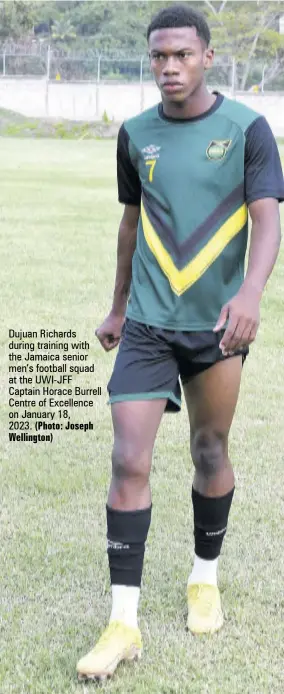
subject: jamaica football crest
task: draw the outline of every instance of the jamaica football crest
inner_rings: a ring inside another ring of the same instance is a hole
[[[224,158],[232,142],[232,140],[212,140],[209,145],[206,151],[207,157],[211,160],[220,160]]]

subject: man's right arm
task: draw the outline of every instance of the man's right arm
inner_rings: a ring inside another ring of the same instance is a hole
[[[119,228],[117,251],[117,264],[113,302],[111,312],[115,315],[124,317],[126,309],[129,294],[132,275],[132,260],[136,245],[137,229],[140,212],[140,207],[132,205],[126,205],[124,211]]]
[[[119,343],[124,322],[132,275],[132,260],[136,245],[137,228],[140,211],[140,207],[130,205],[126,205],[122,219],[119,227],[117,253],[117,266],[112,308],[109,314],[100,327],[95,333],[104,348],[107,352],[116,347]]]
[[[125,205],[123,216],[120,223],[118,236],[116,276],[112,307],[110,313],[97,331],[96,334],[104,349],[108,351],[116,347],[119,343],[122,329],[124,322],[132,275],[132,260],[136,245],[137,229],[140,212],[141,185],[138,172],[134,166],[129,153],[129,135],[123,123],[118,134],[117,151],[117,168],[118,200]]]

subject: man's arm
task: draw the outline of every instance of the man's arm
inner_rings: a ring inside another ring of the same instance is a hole
[[[278,199],[266,198],[251,203],[249,210],[252,221],[251,238],[247,272],[243,283],[237,295],[223,307],[215,331],[219,330],[229,317],[229,324],[219,345],[225,355],[252,343],[255,339],[260,319],[260,302],[264,288],[275,264],[279,251],[281,239],[281,230]]]
[[[140,211],[140,207],[132,205],[126,205],[122,219],[119,227],[117,251],[117,264],[114,293],[112,307],[110,312],[102,324],[95,333],[101,344],[106,351],[109,351],[117,346],[120,341],[122,328],[125,320],[125,315],[129,293],[132,275],[132,260],[136,245],[137,228]]]
[[[219,331],[229,319],[227,328],[220,343],[223,354],[233,353],[237,349],[249,345],[255,339],[259,323],[259,305],[263,290],[274,266],[279,250],[281,235],[280,226],[279,203],[284,200],[284,185],[280,159],[276,141],[266,120],[260,116],[249,126],[246,132],[246,139],[244,169],[245,179],[245,197],[252,221],[251,238],[247,273],[239,292],[223,307],[214,330]]]
[[[249,253],[248,266],[243,288],[251,289],[257,292],[260,298],[276,261],[280,247],[281,239],[281,227],[278,200],[271,198],[266,198],[254,202],[249,205],[249,211],[252,222],[251,236]]]
[[[132,205],[126,205],[124,211],[119,228],[117,251],[117,264],[113,302],[111,312],[115,315],[124,317],[129,293],[132,275],[132,260],[136,245],[137,229],[140,211],[140,207]]]
[[[115,286],[111,311],[100,327],[96,330],[96,334],[104,349],[108,351],[116,347],[119,343],[124,322],[132,275],[132,260],[136,245],[137,229],[140,212],[141,190],[141,184],[138,172],[131,159],[129,149],[129,135],[123,123],[118,133],[117,150],[117,170],[118,200],[125,205],[123,216],[120,223],[118,236],[117,259]]]

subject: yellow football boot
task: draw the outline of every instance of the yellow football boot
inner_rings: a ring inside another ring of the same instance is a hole
[[[105,630],[96,645],[87,655],[80,659],[77,665],[78,679],[90,679],[103,681],[112,676],[120,661],[129,661],[140,658],[142,653],[142,641],[140,629],[130,627],[119,621],[112,621]]]
[[[188,609],[188,616],[187,625],[189,630],[194,634],[213,633],[220,629],[223,624],[223,617],[219,590],[217,586],[206,584],[189,584],[187,587]]]

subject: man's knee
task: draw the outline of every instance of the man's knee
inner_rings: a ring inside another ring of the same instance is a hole
[[[202,427],[192,434],[191,439],[191,453],[193,462],[197,472],[208,478],[217,474],[227,462],[228,454],[228,441],[227,434],[213,430],[209,427]]]
[[[139,445],[139,442],[117,439],[114,443],[112,454],[112,466],[113,476],[121,483],[129,481],[142,484],[148,482],[150,472],[151,458],[151,454]]]

